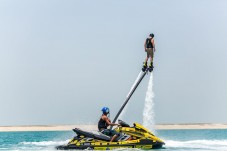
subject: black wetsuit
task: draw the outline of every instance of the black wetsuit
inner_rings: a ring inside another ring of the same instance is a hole
[[[154,48],[152,42],[151,43],[152,38],[147,38],[146,41],[146,48]]]
[[[98,127],[99,131],[106,135],[110,136],[114,136],[115,135],[120,136],[120,133],[116,132],[115,130],[107,129],[107,125],[106,121],[101,118],[100,119],[98,123]]]
[[[107,125],[106,121],[101,118],[100,119],[98,123],[98,128],[100,132],[101,130],[102,129],[107,129]]]

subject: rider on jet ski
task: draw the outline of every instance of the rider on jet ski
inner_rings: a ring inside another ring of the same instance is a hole
[[[107,115],[109,114],[109,108],[107,107],[103,107],[101,111],[103,112],[103,113],[98,123],[98,128],[100,132],[106,135],[111,136],[112,136],[111,140],[110,142],[114,141],[120,134],[114,130],[108,129],[106,128],[109,126],[116,126],[117,124],[117,126],[120,124],[111,123],[111,121],[108,117]]]

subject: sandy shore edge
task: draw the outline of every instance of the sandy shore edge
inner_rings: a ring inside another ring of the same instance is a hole
[[[97,125],[32,125],[30,126],[0,126],[0,132],[4,132],[23,131],[69,131],[76,127],[81,129],[93,131],[91,130],[97,130]],[[227,124],[162,124],[158,125],[155,125],[155,129],[160,130],[165,130],[184,129],[227,129]]]

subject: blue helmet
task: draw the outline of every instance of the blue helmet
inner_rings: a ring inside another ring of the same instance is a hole
[[[107,107],[103,107],[101,111],[104,113],[102,114],[108,114],[109,112],[109,108]]]

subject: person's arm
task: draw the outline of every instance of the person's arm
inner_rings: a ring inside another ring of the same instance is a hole
[[[104,119],[106,123],[111,126],[116,126],[120,124],[111,123],[109,119],[107,117],[103,117],[103,121]]]
[[[154,48],[154,53],[156,51],[154,39],[153,40],[153,37],[151,41]]]
[[[145,40],[144,45],[144,49],[146,52],[146,41],[148,40]]]

